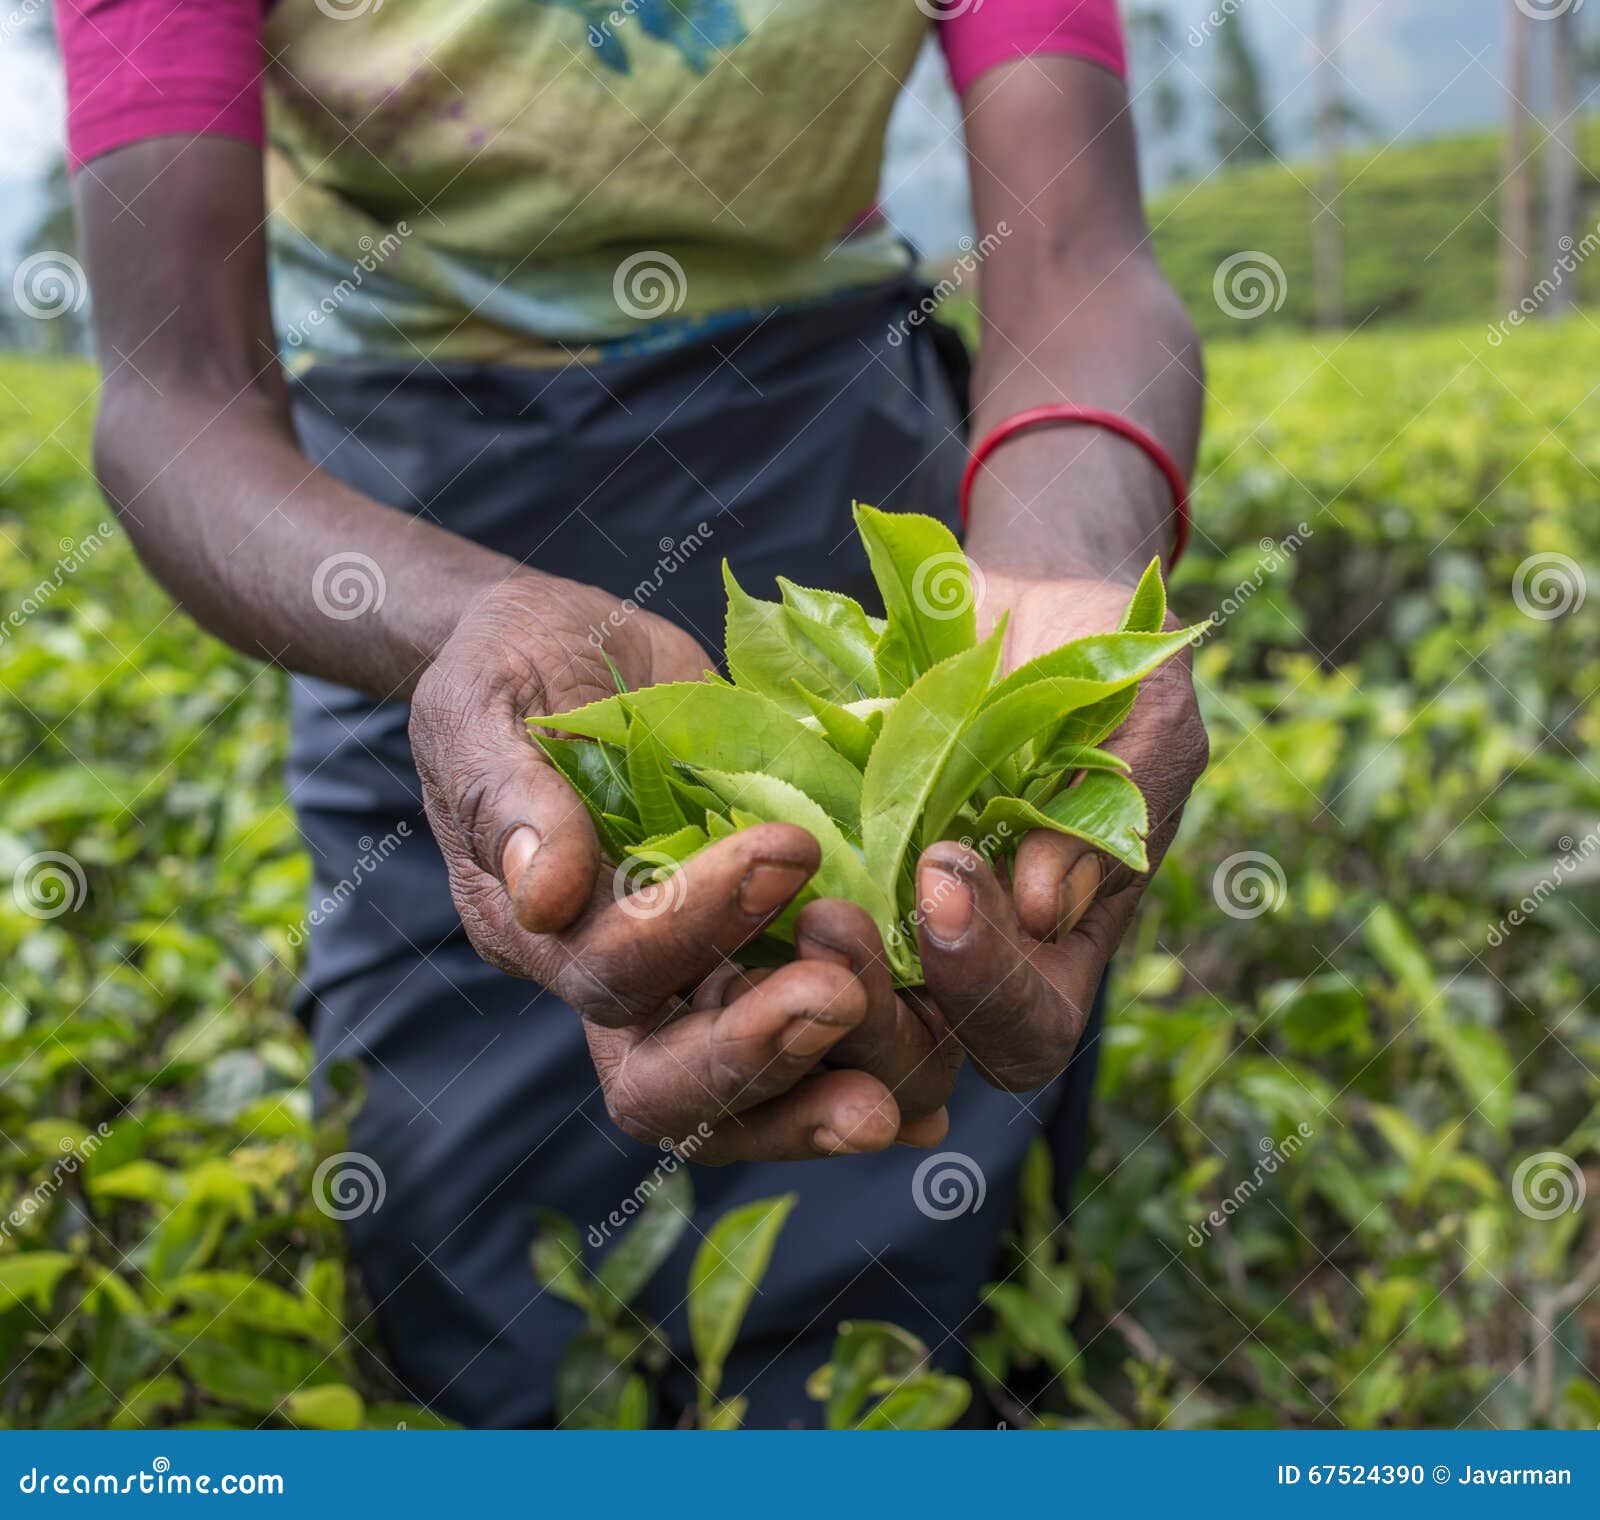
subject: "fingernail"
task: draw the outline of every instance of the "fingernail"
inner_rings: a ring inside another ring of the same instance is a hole
[[[855,1147],[843,1139],[832,1129],[826,1126],[820,1126],[814,1130],[811,1138],[813,1146],[824,1155],[855,1154]]]
[[[793,1019],[785,1029],[780,1041],[782,1050],[787,1054],[804,1057],[820,1054],[839,1040],[845,1027],[838,1023],[831,1023],[811,1014],[802,1014]]]
[[[931,938],[940,945],[951,946],[959,942],[971,924],[975,909],[975,899],[970,882],[956,873],[934,865],[927,865],[920,870],[918,880],[920,904],[923,922]]]
[[[762,863],[753,866],[743,879],[738,894],[739,906],[744,913],[752,917],[763,917],[787,903],[808,879],[808,873],[802,868],[785,864]]]
[[[543,843],[532,826],[518,825],[508,836],[503,846],[501,863],[502,879],[507,891],[514,894],[520,880]]]
[[[1064,878],[1058,891],[1058,928],[1055,936],[1058,941],[1071,932],[1093,900],[1102,880],[1102,867],[1098,857],[1092,854],[1079,860]]]

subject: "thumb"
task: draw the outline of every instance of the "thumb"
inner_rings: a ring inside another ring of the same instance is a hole
[[[502,884],[518,925],[532,933],[552,933],[568,927],[589,904],[600,865],[599,840],[582,802],[528,735],[519,707],[510,694],[452,678],[451,671],[435,666],[419,685],[413,699],[411,739],[432,821],[454,835],[445,851],[447,861],[465,856],[478,870]]]

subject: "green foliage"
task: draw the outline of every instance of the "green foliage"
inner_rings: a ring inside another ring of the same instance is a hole
[[[535,736],[579,792],[615,861],[650,886],[710,841],[745,823],[776,820],[808,828],[821,846],[822,865],[795,906],[824,895],[854,899],[875,918],[897,981],[917,984],[914,866],[919,849],[940,839],[975,836],[985,854],[996,859],[1029,828],[1070,833],[1143,870],[1148,822],[1144,801],[1117,758],[1093,748],[1122,721],[1140,680],[1194,639],[1200,628],[1161,632],[1167,604],[1158,566],[1152,563],[1131,599],[1119,631],[1077,640],[999,677],[1003,621],[980,643],[972,574],[953,534],[933,518],[856,507],[856,519],[887,614],[877,621],[847,596],[780,583],[781,602],[762,602],[745,593],[726,566],[728,662],[734,681],[672,683],[618,695],[570,712],[530,717]],[[771,938],[788,939],[792,912],[773,925]],[[551,728],[592,741],[588,754]],[[757,943],[751,953],[766,958],[772,947]]]
[[[1589,398],[1600,338],[1581,317],[1485,346],[1482,328],[1212,348],[1209,436],[1196,494],[1196,542],[1171,591],[1181,612],[1223,622],[1196,655],[1215,758],[1117,963],[1092,1148],[1068,1231],[1059,1228],[1042,1157],[1025,1171],[1012,1255],[964,1336],[1008,1424],[1582,1426],[1598,1421],[1595,1198],[1600,1187],[1600,937],[1593,855],[1541,890],[1600,822],[1600,645],[1593,620],[1600,562],[1600,415]],[[340,1139],[308,1116],[306,1045],[289,1015],[309,873],[280,790],[284,737],[279,678],[196,634],[142,574],[119,535],[58,570],[105,518],[88,476],[89,370],[0,359],[0,690],[0,1369],[0,1421],[16,1426],[338,1423],[361,1397],[366,1425],[430,1423],[398,1405],[371,1350],[367,1310],[347,1288],[336,1226],[311,1202],[314,1166]],[[926,1363],[889,1328],[846,1329],[815,1389],[829,1423],[861,1422]],[[1530,618],[1511,595],[1529,555],[1568,554],[1587,574],[1588,604],[1561,617]],[[639,1217],[581,1281],[598,1302],[633,1302],[657,1254]],[[643,1373],[614,1411],[617,1422],[647,1420],[650,1344],[619,1312],[615,1342],[589,1340],[588,1388],[620,1363]],[[14,892],[21,863],[46,850],[71,856],[84,881],[54,918],[24,913]],[[1213,887],[1223,862],[1248,850],[1271,856],[1284,880],[1251,919],[1223,912]],[[1538,1216],[1517,1170],[1547,1151],[1569,1157],[1588,1206]],[[863,632],[813,602],[814,646],[859,682]],[[959,1392],[934,1383],[921,1407],[943,1417]],[[903,1400],[875,1418],[905,1427]]]

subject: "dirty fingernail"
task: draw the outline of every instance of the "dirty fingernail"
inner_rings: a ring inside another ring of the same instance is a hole
[[[738,899],[741,910],[752,918],[765,916],[787,903],[807,880],[807,872],[801,868],[783,864],[756,864],[744,877],[739,890]]]
[[[1077,862],[1063,880],[1058,893],[1059,926],[1056,935],[1057,940],[1064,938],[1077,924],[1091,903],[1101,883],[1103,875],[1101,864],[1097,856],[1091,854]]]
[[[541,846],[541,838],[531,826],[522,825],[515,828],[507,838],[502,850],[501,869],[502,879],[508,892],[515,893],[519,882]]]
[[[918,880],[920,904],[924,924],[935,943],[948,946],[957,943],[966,932],[973,918],[975,903],[971,883],[955,873],[932,865],[921,868]]]

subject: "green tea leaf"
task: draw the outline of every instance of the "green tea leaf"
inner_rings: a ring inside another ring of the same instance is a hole
[[[875,651],[875,664],[883,696],[899,695],[940,662],[972,648],[976,641],[975,602],[968,563],[953,533],[936,519],[918,514],[885,513],[858,502],[854,515],[888,617]]]
[[[669,779],[670,766],[665,750],[656,740],[643,720],[636,717],[631,726],[626,757],[627,773],[641,828],[651,834],[667,833],[680,828],[687,822],[687,818],[672,789]]]
[[[830,658],[789,615],[784,604],[753,598],[740,587],[725,560],[722,572],[728,600],[725,639],[727,664],[737,686],[759,692],[793,714],[807,711],[796,690],[798,686],[842,701],[859,695],[854,678]]]
[[[1141,679],[1190,644],[1204,625],[1160,633],[1123,632],[1093,635],[1069,643],[1039,656],[1010,673],[992,689],[986,705],[996,703],[1023,686],[1045,679],[1069,679],[1083,682],[1085,703],[1107,697]]]
[[[966,1410],[971,1398],[971,1388],[963,1378],[931,1371],[916,1376],[891,1390],[861,1418],[854,1428],[858,1430],[944,1430],[954,1424]]]
[[[591,1308],[592,1297],[577,1231],[569,1219],[555,1210],[543,1209],[537,1212],[538,1229],[532,1249],[532,1263],[535,1276],[546,1290],[582,1309]]]
[[[926,806],[919,832],[923,847],[944,836],[952,820],[988,776],[1000,769],[1002,762],[1076,708],[1103,697],[1100,683],[1064,678],[1048,678],[1023,685],[998,700],[987,700],[962,734],[944,766]]]
[[[876,650],[886,622],[868,615],[858,602],[842,593],[803,587],[781,576],[777,578],[785,617],[793,629],[823,653],[855,689],[839,699],[845,700],[878,694]]]
[[[1144,839],[1148,829],[1148,813],[1137,784],[1114,771],[1091,771],[1078,786],[1067,789],[1040,808],[1019,798],[1001,797],[990,800],[981,813],[976,828],[980,835],[988,836],[1004,827],[1014,839],[1033,829],[1047,829],[1077,837],[1141,872],[1149,868]]]
[[[1153,559],[1142,576],[1118,624],[1118,631],[1131,632],[1158,632],[1162,630],[1167,612],[1166,590],[1161,574],[1161,561],[1158,557]]]
[[[998,666],[1003,626],[981,644],[945,661],[918,678],[884,719],[884,726],[864,773],[861,798],[863,844],[868,871],[886,890],[897,892],[916,826],[945,766],[981,702]]]
[[[852,834],[859,828],[861,774],[820,735],[759,693],[698,683],[677,683],[641,689],[625,699],[672,758],[695,769],[762,772],[789,782],[821,805],[826,812]]]
[[[649,1177],[639,1187],[647,1190],[644,1206],[595,1270],[597,1309],[608,1319],[630,1304],[672,1252],[689,1224],[693,1202],[688,1177],[679,1164],[672,1169]]]
[[[837,897],[856,902],[866,909],[884,935],[887,950],[896,914],[893,900],[863,862],[860,854],[835,823],[810,797],[777,777],[760,773],[727,773],[703,771],[702,778],[738,816],[756,821],[793,823],[810,831],[821,849],[821,865],[796,900],[797,905],[821,897]]]
[[[858,769],[864,769],[881,726],[881,715],[876,726],[843,706],[801,689],[799,694],[820,728],[834,748]]]
[[[724,1362],[735,1341],[751,1301],[769,1265],[776,1240],[797,1198],[793,1193],[754,1202],[725,1214],[711,1229],[696,1254],[690,1270],[688,1310],[690,1337],[699,1363],[703,1402],[710,1402],[720,1384]]]

